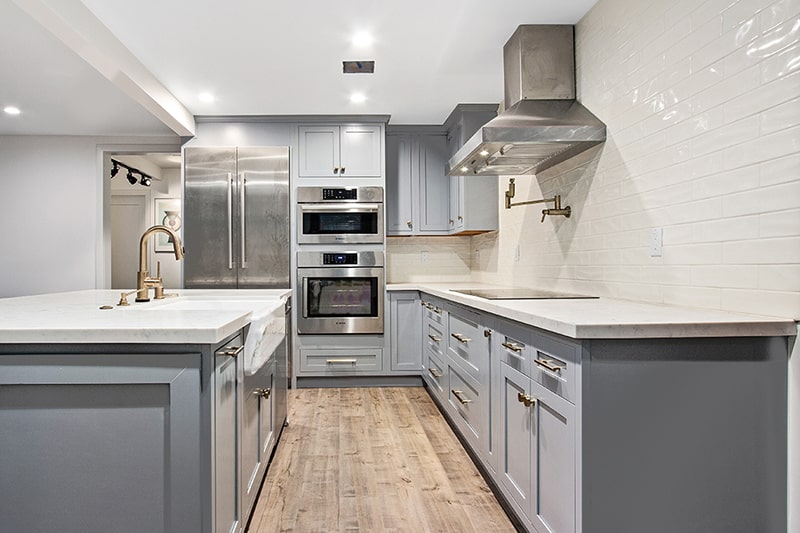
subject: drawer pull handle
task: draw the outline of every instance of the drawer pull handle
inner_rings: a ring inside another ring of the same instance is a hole
[[[472,400],[464,398],[463,395],[463,391],[457,390],[451,390],[451,392],[458,400],[461,404],[467,404],[472,402]]]
[[[566,366],[558,365],[551,360],[541,359],[538,358],[533,361],[538,365],[544,367],[544,368],[553,372],[560,372]]]
[[[326,363],[329,364],[355,364],[357,363],[357,359],[353,358],[351,359],[326,359]]]
[[[236,357],[243,351],[244,347],[244,345],[243,345],[233,348],[226,349],[219,352],[216,354],[221,355],[230,356],[235,358]]]
[[[430,368],[428,369],[429,373],[433,378],[438,379],[442,377],[442,375],[437,369],[433,368]]]
[[[460,342],[464,344],[465,344],[471,341],[471,339],[465,337],[461,334],[457,333],[452,333],[451,336],[458,340]]]
[[[519,344],[511,342],[503,342],[502,346],[517,353],[521,353],[524,349],[524,345]]]
[[[271,389],[269,388],[256,388],[253,392],[252,394],[258,396],[262,398],[267,399],[270,397],[271,393]]]
[[[428,334],[428,337],[434,342],[439,343],[442,339],[439,337],[433,336],[435,335]]]
[[[529,407],[535,404],[536,400],[529,395],[520,392],[519,394],[518,392],[518,401],[523,404],[527,407]]]

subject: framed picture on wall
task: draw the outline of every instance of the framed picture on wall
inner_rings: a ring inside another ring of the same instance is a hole
[[[154,198],[154,221],[156,225],[163,225],[179,233],[182,224],[181,213],[181,203],[179,198]],[[155,236],[155,253],[173,253],[173,248],[172,239],[167,234],[159,232]]]

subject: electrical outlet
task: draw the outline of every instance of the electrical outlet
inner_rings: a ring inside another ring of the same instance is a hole
[[[652,228],[650,234],[650,257],[662,257],[663,237],[663,231],[660,227],[658,228]]]
[[[429,252],[427,251],[422,251],[420,254],[420,259],[421,263],[427,263],[429,259]]]
[[[514,256],[514,260],[515,262],[519,262],[520,260],[520,247],[518,243],[515,248]]]

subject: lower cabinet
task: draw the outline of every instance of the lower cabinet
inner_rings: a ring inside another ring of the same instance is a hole
[[[215,352],[214,399],[214,486],[215,532],[237,532],[241,524],[240,505],[241,498],[238,488],[239,470],[238,466],[239,452],[237,448],[240,410],[239,391],[240,360],[238,356],[243,345],[241,334]]]
[[[422,326],[422,316],[419,296],[417,291],[389,293],[389,330],[390,338],[391,370],[397,372],[405,372],[416,373],[423,369],[423,353],[420,349],[420,338]]]

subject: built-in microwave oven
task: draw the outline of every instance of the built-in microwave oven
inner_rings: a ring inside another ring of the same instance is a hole
[[[303,244],[362,244],[383,243],[384,238],[383,191],[382,187],[297,187],[297,223],[298,233],[297,242]]]

